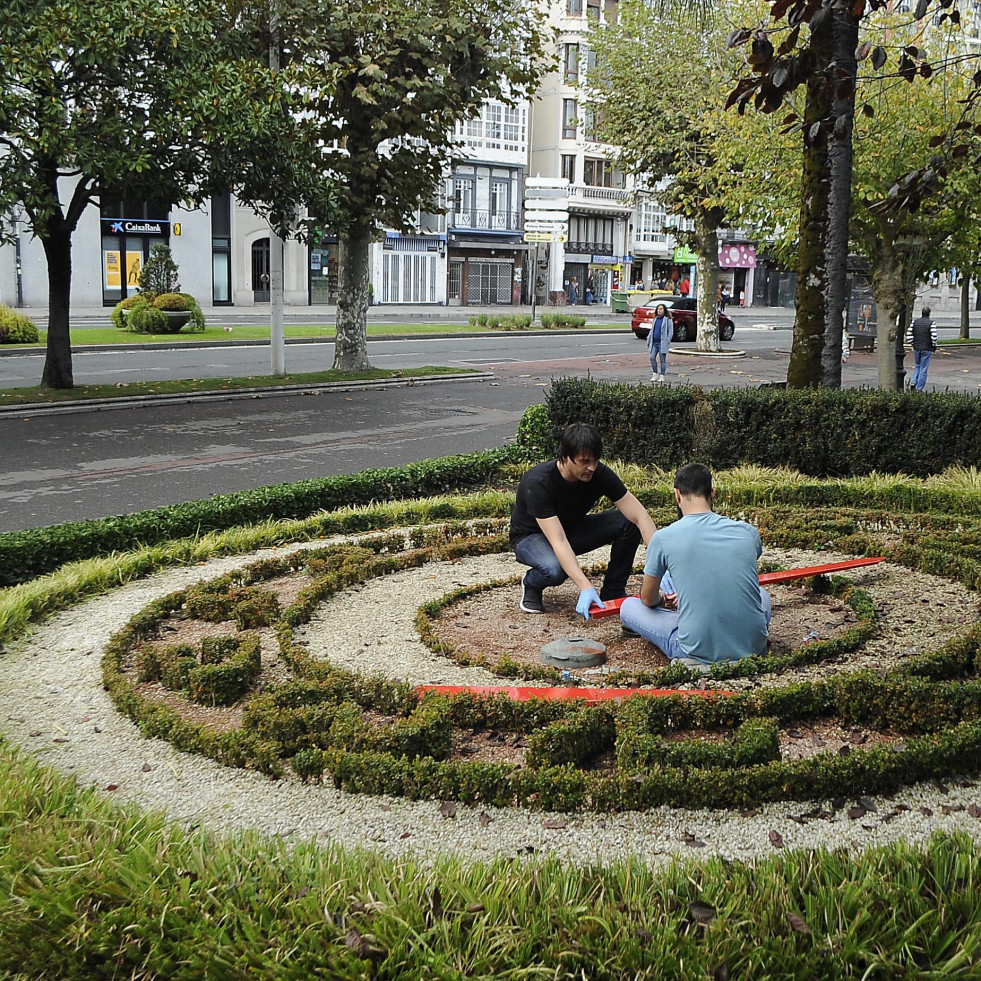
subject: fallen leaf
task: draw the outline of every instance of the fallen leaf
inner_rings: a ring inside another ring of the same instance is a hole
[[[454,802],[450,801],[446,801],[441,804],[439,809],[442,816],[446,819],[454,818],[456,814],[456,806]]]
[[[715,907],[709,904],[698,901],[695,901],[689,904],[689,914],[692,920],[698,924],[706,926],[712,923],[717,918],[717,911]]]
[[[359,958],[376,962],[384,959],[384,952],[371,944],[366,936],[361,934],[356,928],[352,927],[348,931],[345,937],[345,944]]]
[[[468,905],[467,909],[467,913],[472,914],[480,913],[485,911],[485,905],[479,902]]]
[[[564,829],[567,825],[567,820],[563,818],[557,818],[555,819],[549,819],[543,820],[542,825],[544,829]]]
[[[478,817],[478,820],[481,826],[485,827],[490,824],[492,820],[490,816],[482,811]]]
[[[145,762],[142,767],[142,772],[146,773],[152,771],[152,766],[147,762]]]
[[[929,817],[933,815],[933,810],[930,808],[922,805],[919,809],[924,816]]]
[[[784,847],[784,842],[782,836],[778,831],[771,829],[768,833],[768,838],[775,848],[780,848]]]
[[[851,819],[855,820],[863,817],[868,813],[867,809],[861,806],[853,806],[847,810],[847,816]]]
[[[706,847],[706,842],[700,840],[690,833],[686,833],[683,837],[683,842],[690,847],[701,848]]]
[[[787,912],[786,916],[792,928],[797,932],[810,935],[813,932],[806,922],[798,915],[792,912]]]
[[[972,804],[968,806],[968,814],[973,818],[981,818],[981,808],[976,804]]]

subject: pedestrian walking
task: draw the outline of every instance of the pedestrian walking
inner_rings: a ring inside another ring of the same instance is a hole
[[[667,357],[673,332],[673,322],[665,304],[659,303],[655,310],[655,315],[647,339],[647,344],[652,371],[651,381],[661,383],[666,380],[666,369]]]
[[[721,312],[725,312],[726,307],[731,298],[729,290],[727,286],[723,284],[720,291],[720,308]]]
[[[907,332],[906,341],[913,349],[914,361],[914,367],[911,383],[911,388],[917,391],[923,391],[925,387],[929,365],[933,353],[937,348],[937,332],[935,324],[931,317],[931,310],[930,306],[923,306],[920,317],[912,321]]]
[[[578,280],[576,276],[571,278],[569,290],[569,305],[578,305]]]

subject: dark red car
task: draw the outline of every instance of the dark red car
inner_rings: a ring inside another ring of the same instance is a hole
[[[670,297],[668,298],[654,298],[633,310],[631,324],[631,328],[638,338],[647,339],[657,306],[663,303],[672,317],[674,330],[672,340],[681,342],[695,339],[697,335],[697,310],[695,298]],[[725,314],[719,312],[719,333],[721,341],[728,342],[733,338],[735,326],[733,320]]]

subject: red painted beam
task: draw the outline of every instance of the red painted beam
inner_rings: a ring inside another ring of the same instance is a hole
[[[817,566],[763,573],[758,577],[761,585],[775,584],[818,575],[827,574],[872,565],[884,561],[885,557],[868,557]],[[600,606],[593,605],[590,609],[590,616],[596,620],[619,614],[620,607],[626,597],[606,601]]]
[[[419,685],[415,690],[421,694],[432,692],[450,696],[467,693],[489,697],[500,693],[515,701],[527,701],[532,699],[559,700],[581,699],[590,702],[613,701],[635,696],[654,697],[667,697],[677,695],[699,697],[728,696],[734,692],[717,690],[696,690],[607,688],[498,686]]]

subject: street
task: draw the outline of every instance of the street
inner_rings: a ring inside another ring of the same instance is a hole
[[[650,373],[645,346],[625,329],[574,334],[426,337],[371,341],[369,359],[381,368],[435,364],[482,368],[493,377],[428,385],[366,387],[353,383],[344,390],[261,394],[242,399],[182,401],[101,409],[7,410],[3,415],[3,472],[0,476],[0,532],[139,510],[268,484],[343,473],[500,446],[512,440],[525,407],[541,401],[554,378],[587,375],[599,380],[646,383]],[[76,353],[76,383],[268,373],[268,348],[215,346],[207,349]],[[669,375],[674,382],[713,386],[751,386],[785,379],[792,337],[790,331],[742,326],[732,344],[745,352],[745,358],[710,359],[691,355],[692,345],[675,345],[669,357]],[[981,379],[981,346],[940,350],[931,363],[929,389],[977,393]],[[331,343],[288,345],[287,368],[292,371],[314,370],[331,364]],[[37,383],[40,357],[0,357],[0,387]],[[855,353],[842,368],[846,387],[875,386],[875,354]]]

